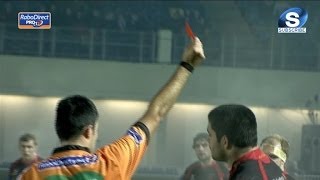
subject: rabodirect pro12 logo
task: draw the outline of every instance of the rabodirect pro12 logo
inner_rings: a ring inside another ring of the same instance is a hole
[[[21,29],[50,29],[51,27],[51,13],[49,12],[19,12],[18,15],[18,28]]]
[[[281,14],[278,21],[278,33],[306,33],[306,28],[302,26],[307,22],[308,16],[308,12],[303,9],[298,7],[294,7],[288,9]]]

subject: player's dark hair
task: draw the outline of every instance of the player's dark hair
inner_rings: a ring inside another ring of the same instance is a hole
[[[233,104],[223,105],[219,106],[211,111],[208,116],[209,121],[212,129],[215,131],[217,138],[219,142],[224,135],[228,138],[228,142],[233,145],[240,148],[249,147],[253,147],[257,145],[257,124],[255,116],[253,112],[248,108],[246,106]]]
[[[37,144],[37,143],[35,135],[29,133],[25,133],[27,134],[23,134],[21,137],[20,135],[19,142],[24,142],[32,140],[36,146]]]
[[[198,133],[193,139],[193,149],[197,141],[198,142],[200,140],[202,140],[209,141],[209,137],[208,133]]]

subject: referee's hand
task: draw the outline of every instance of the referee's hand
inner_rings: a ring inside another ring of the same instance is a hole
[[[182,57],[183,61],[187,62],[188,63],[194,67],[201,63],[205,58],[203,47],[203,45],[199,38],[197,37],[195,37],[194,41],[193,39],[190,45],[185,49]]]

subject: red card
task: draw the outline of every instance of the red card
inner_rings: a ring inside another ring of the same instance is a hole
[[[189,37],[190,38],[193,40],[195,39],[195,36],[188,22],[186,21],[185,25],[185,29],[187,34]]]

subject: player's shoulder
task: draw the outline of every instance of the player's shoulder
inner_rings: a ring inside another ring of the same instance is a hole
[[[196,161],[194,162],[187,167],[186,169],[191,170],[197,169],[201,167],[201,163],[198,161]]]
[[[19,159],[17,159],[10,164],[10,166],[12,166],[17,165],[22,163],[22,161],[20,157]]]
[[[24,166],[23,162],[22,162],[21,158],[20,158],[16,160],[9,165],[10,172],[11,171],[15,171],[13,170],[18,169]]]
[[[248,160],[239,164],[234,172],[230,175],[230,179],[233,180],[247,180],[245,179],[252,180],[261,179],[262,177],[258,162],[257,160]]]
[[[261,174],[257,172],[260,172],[258,161],[254,160],[251,160],[243,162],[238,165],[236,170],[235,173],[237,175],[239,175],[242,174],[240,175],[259,174],[257,175]]]
[[[38,164],[39,162],[35,163],[33,163],[33,164],[25,168],[21,173],[17,179],[22,180],[27,179],[25,180],[30,179],[35,179],[35,177],[37,174]]]
[[[264,171],[266,174],[270,179],[271,180],[284,180],[281,169],[272,161],[269,162],[271,163],[262,163],[263,167],[262,167],[264,170],[262,170],[260,166],[259,167],[259,162],[256,160],[249,160],[239,164],[235,172],[231,175],[230,179],[238,180],[246,180],[244,179],[252,180],[261,179],[263,175],[262,174],[263,172],[261,171]]]
[[[241,164],[237,167],[236,171],[231,174],[230,175],[230,180],[261,180],[262,178],[261,174],[260,173],[259,167],[255,166],[255,162],[254,161],[252,162],[246,162]]]

